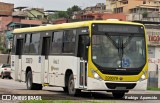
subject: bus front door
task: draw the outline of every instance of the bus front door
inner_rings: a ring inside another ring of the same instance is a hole
[[[87,39],[87,36],[89,35],[80,35],[79,37],[79,41],[78,46],[79,44],[78,49],[78,57],[80,57],[80,67],[79,76],[80,74],[79,82],[80,88],[87,88],[87,74],[88,62],[87,64],[88,58],[88,47],[86,43]]]
[[[47,83],[49,83],[49,58],[48,57],[50,49],[50,42],[51,38],[49,37],[43,37],[42,51],[42,56],[44,60],[43,61],[42,70],[43,76],[42,74],[43,78],[42,76],[43,79],[41,80],[45,80],[42,82]]]
[[[18,69],[17,67],[18,74],[18,80],[21,80],[22,70],[22,58],[23,44],[23,39],[17,39],[16,51],[16,55],[18,55],[18,64],[17,62],[18,66],[17,65]]]

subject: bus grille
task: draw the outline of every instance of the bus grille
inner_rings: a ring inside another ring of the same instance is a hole
[[[110,89],[116,89],[116,87],[125,87],[127,89],[133,89],[136,85],[136,83],[125,84],[123,83],[106,83],[106,86]]]

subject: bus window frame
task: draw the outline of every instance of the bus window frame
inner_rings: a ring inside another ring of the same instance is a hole
[[[17,40],[17,36],[14,34],[13,33],[14,37],[13,35],[12,47],[11,51],[12,55],[15,55],[16,49]],[[13,48],[14,46],[14,50]]]
[[[14,53],[12,52],[15,56],[16,55],[17,43],[18,38],[19,39],[23,39],[23,43],[22,54],[20,55],[24,55],[23,49],[24,47],[25,36],[24,33],[16,33],[18,34],[14,34],[14,36],[16,35],[15,39],[14,37],[15,40],[15,46],[14,44],[15,48]],[[14,41],[13,40],[13,42],[14,42]]]
[[[43,43],[43,38],[46,37],[50,37],[52,40],[52,33],[51,35],[52,31],[41,31],[40,34],[40,42],[39,51],[39,55],[42,55],[42,51]],[[51,41],[50,43],[50,47],[49,54],[47,55],[51,55]]]
[[[55,30],[51,31],[51,40],[50,44],[51,42],[50,47],[50,55],[61,55],[62,53],[62,42],[61,45],[61,49],[59,53],[53,53],[52,50],[53,46],[52,48],[53,39],[55,39],[53,37],[55,32],[63,32],[62,37],[62,41],[63,39],[63,34],[64,34],[63,30]]]
[[[25,35],[24,42],[24,48],[26,43],[27,37],[26,39],[27,35],[31,35],[30,36],[29,40],[30,38],[29,43],[29,47],[27,48],[29,48],[28,52],[25,52],[25,49],[23,49],[23,54],[28,55],[29,54],[30,56],[30,47],[31,39],[32,35],[31,37],[32,33],[26,33],[22,34]]]

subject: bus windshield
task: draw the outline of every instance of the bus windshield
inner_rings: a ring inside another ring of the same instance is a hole
[[[101,67],[114,68],[139,68],[143,66],[144,66],[146,59],[145,55],[146,51],[144,34],[132,33],[118,33],[100,32],[96,32],[96,33],[92,35],[92,61],[97,65]]]

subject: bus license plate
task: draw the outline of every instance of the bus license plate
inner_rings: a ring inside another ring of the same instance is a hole
[[[106,76],[105,80],[111,81],[115,81],[118,80],[118,77],[108,76]]]

